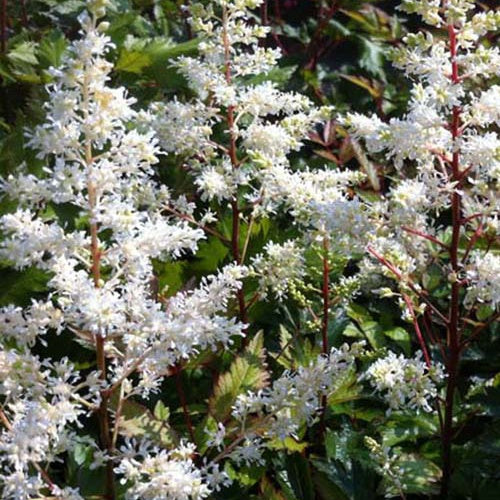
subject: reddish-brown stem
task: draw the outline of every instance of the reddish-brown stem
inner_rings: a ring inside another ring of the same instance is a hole
[[[327,8],[324,7],[322,2],[319,3],[320,7],[317,17],[319,21],[314,33],[313,34],[307,48],[307,52],[310,54],[308,63],[305,65],[306,69],[314,70],[318,64],[319,58],[328,50],[329,46],[332,42],[328,40],[323,43],[320,43],[324,35],[324,31],[331,19],[338,9],[337,1],[333,1],[331,6]]]
[[[451,284],[451,297],[449,309],[449,319],[447,331],[447,345],[448,355],[446,360],[447,376],[447,381],[443,430],[441,434],[442,454],[442,465],[443,473],[441,485],[441,498],[448,498],[452,470],[452,461],[451,452],[453,437],[453,404],[459,369],[461,348],[460,343],[459,316],[460,312],[460,285],[456,278]],[[461,223],[461,194],[456,188],[451,195],[452,217],[452,238],[449,250],[451,270],[458,277],[460,266],[458,257]],[[451,79],[454,84],[459,84],[459,79],[457,57],[457,42],[455,28],[452,23],[448,25],[449,46],[452,70]],[[460,133],[461,110],[458,106],[453,107],[450,128],[453,140],[455,143]],[[452,181],[459,181],[461,175],[459,161],[459,151],[455,149],[452,158]]]
[[[429,310],[425,310],[423,316],[423,324],[426,332],[431,341],[435,345],[437,345],[440,351],[442,359],[445,359],[446,355],[443,345],[442,339],[436,336],[435,332],[433,331],[432,324],[432,320]]]
[[[90,223],[91,243],[91,260],[92,264],[91,268],[94,285],[96,288],[100,287],[100,263],[101,255],[97,221],[94,220],[94,212],[96,205],[96,188],[92,181],[88,181],[88,192]],[[100,405],[98,411],[101,445],[111,453],[113,447],[110,429],[108,406],[109,400],[109,395],[106,391],[102,391]],[[96,361],[100,374],[100,378],[105,386],[106,382],[107,384],[105,346],[105,338],[98,333],[95,338],[96,346]],[[109,459],[106,465],[106,498],[110,500],[114,500],[115,496],[113,464]],[[93,161],[91,147],[88,141],[85,147],[86,164],[89,170],[89,178],[91,175],[92,165]]]
[[[28,19],[26,5],[26,1],[24,0],[20,0],[21,8],[21,20],[24,27],[27,27],[28,25]]]
[[[219,232],[205,225],[201,224],[192,217],[186,214],[180,212],[171,207],[167,206],[165,210],[179,218],[187,221],[195,225],[201,229],[208,234],[210,234],[218,238],[221,242],[226,243],[230,243],[230,241]]]
[[[181,6],[181,12],[183,15],[185,19],[185,24],[187,36],[190,41],[193,37],[193,35],[191,25],[189,21],[189,14],[188,14],[190,6],[190,0],[184,0],[184,1]]]
[[[94,159],[92,153],[92,146],[90,140],[85,140],[85,161],[87,168],[88,181],[87,190],[89,209],[91,244],[91,271],[95,288],[100,288],[101,282],[100,262],[101,256],[100,243],[98,233],[98,225],[95,219],[95,210],[97,203],[97,194],[96,187],[92,179],[92,171]],[[109,396],[105,391],[102,391],[100,405],[97,413],[99,422],[101,444],[110,454],[113,449],[112,438],[110,428],[110,420],[108,408]],[[107,382],[107,373],[105,349],[105,338],[100,334],[95,335],[96,351],[96,360],[101,380],[105,386]],[[109,459],[106,464],[106,498],[109,500],[114,500],[115,496],[113,462]],[[87,80],[84,89],[84,96],[85,118],[87,118],[89,106],[88,83]]]
[[[409,310],[412,320],[415,332],[423,353],[426,364],[429,369],[431,368],[431,362],[430,358],[425,341],[421,332],[417,317],[415,313],[413,305],[409,296],[403,293],[403,298]]]
[[[447,250],[449,249],[448,245],[447,245],[433,236],[418,230],[410,228],[406,226],[402,226],[402,229],[407,232],[421,237],[438,245],[442,247]]]
[[[177,390],[178,395],[180,400],[183,411],[185,422],[191,439],[193,443],[196,442],[195,438],[194,427],[193,427],[185,395],[183,388],[181,376],[181,369],[177,368],[175,372],[175,382]]]
[[[462,184],[465,179],[467,175],[474,167],[474,165],[471,165],[465,169],[460,173],[459,184]],[[461,129],[457,132],[460,134],[461,133]]]
[[[479,336],[484,330],[486,328],[496,321],[500,318],[500,311],[499,313],[494,314],[485,322],[477,326],[469,337],[461,341],[460,346],[461,350],[462,350]]]
[[[276,21],[278,24],[282,24],[283,22],[282,17],[280,4],[280,0],[274,0],[274,14]]]
[[[1,44],[1,52],[4,53],[6,52],[7,32],[7,0],[1,0],[0,24]]]
[[[464,225],[473,220],[477,218],[482,218],[484,214],[482,213],[477,213],[468,217],[460,219],[459,223],[462,225]]]
[[[231,202],[232,214],[232,228],[231,247],[233,257],[237,264],[241,264],[240,251],[240,211],[238,203],[237,194]],[[228,151],[233,171],[239,169],[239,162],[237,156],[237,140],[234,128],[234,106],[229,106],[227,110],[227,122],[229,137],[229,147]],[[223,31],[224,61],[225,77],[227,85],[231,84],[231,68],[230,45],[227,30],[227,9],[223,7]],[[244,323],[248,323],[247,309],[245,303],[244,292],[241,287],[237,292],[237,297],[240,320]],[[244,338],[243,345],[247,344]]]
[[[256,292],[250,299],[250,300],[247,301],[245,307],[247,312],[256,302],[257,302],[260,297],[260,293]]]
[[[414,292],[417,296],[429,306],[430,310],[438,316],[444,323],[448,323],[448,318],[442,314],[422,292],[416,288],[414,284],[408,279],[406,279],[406,284],[410,290]],[[394,274],[396,278],[402,281],[403,277],[401,273],[397,268],[370,246],[368,246],[366,250],[370,253]]]

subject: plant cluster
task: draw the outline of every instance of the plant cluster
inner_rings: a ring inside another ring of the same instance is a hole
[[[487,356],[498,348],[497,318],[500,304],[498,187],[500,167],[500,51],[492,42],[500,25],[500,13],[467,0],[403,0],[401,11],[421,17],[428,27],[394,42],[389,56],[408,81],[389,80],[375,47],[396,33],[397,15],[320,0],[315,24],[300,27],[286,24],[287,2],[256,0],[207,0],[179,10],[176,2],[149,2],[165,37],[187,35],[191,40],[166,47],[151,29],[150,12],[121,17],[119,4],[110,0],[88,0],[75,6],[54,3],[52,14],[63,27],[65,14],[78,10],[78,31],[65,49],[65,35],[46,43],[45,54],[58,45],[61,53],[46,67],[28,68],[10,55],[2,74],[4,89],[21,74],[36,74],[46,93],[36,122],[19,133],[26,138],[24,162],[1,177],[0,260],[28,291],[19,301],[11,286],[0,310],[0,489],[2,498],[180,500],[255,498],[296,500],[425,496],[487,498],[496,491],[495,460],[499,450],[485,442],[498,440],[498,418],[493,401],[498,392],[498,362]],[[368,91],[377,113],[369,115],[335,90],[329,99],[319,75],[334,44],[319,50],[317,45],[331,39],[340,44],[353,37],[370,51],[380,81],[343,72],[341,78]],[[375,18],[380,37],[365,22],[363,36],[334,19],[339,11],[350,20]],[[398,84],[410,89],[407,110],[399,113],[392,96]],[[293,77],[285,65],[294,45],[306,55]],[[463,480],[471,462],[480,470],[480,478],[464,487]],[[136,33],[123,36],[124,19],[134,19]],[[148,80],[160,68],[170,79]]]

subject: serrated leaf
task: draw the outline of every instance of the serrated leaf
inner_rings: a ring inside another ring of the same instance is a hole
[[[431,291],[435,290],[440,284],[442,280],[442,273],[440,269],[437,265],[430,265],[426,270],[422,278],[422,282],[426,290]]]
[[[232,466],[231,462],[227,461],[225,465],[225,471],[232,480],[244,486],[250,487],[257,483],[262,477],[266,471],[265,467],[251,466],[253,467],[244,466],[236,469]]]
[[[38,59],[36,55],[37,45],[33,42],[29,41],[25,41],[17,45],[7,53],[7,58],[14,63],[25,63],[30,65],[34,65],[38,64]]]
[[[479,321],[483,321],[485,320],[492,315],[495,311],[495,309],[488,305],[483,304],[478,307],[476,312],[476,316]]]
[[[350,496],[337,484],[326,474],[314,468],[312,474],[313,480],[317,494],[319,499],[324,500],[349,500]]]
[[[381,434],[383,439],[384,446],[393,446],[401,442],[408,441],[415,441],[420,438],[436,435],[438,431],[438,424],[435,416],[431,414],[413,415],[397,415],[395,414],[384,427],[384,429]]]
[[[347,326],[343,333],[346,336],[359,336],[358,330],[360,330],[374,349],[378,349],[384,346],[386,343],[385,339],[383,335],[381,326],[374,320],[368,310],[361,306],[356,304],[350,304],[347,309],[347,315],[357,323],[357,329],[353,324],[351,327]]]
[[[269,448],[279,450],[286,450],[290,452],[302,452],[306,449],[308,445],[306,442],[298,441],[291,437],[286,437],[283,439],[275,439],[268,442]]]
[[[169,410],[161,404],[156,406],[153,413],[146,406],[131,400],[126,400],[122,402],[120,426],[120,431],[122,435],[130,437],[141,438],[147,437],[150,440],[161,446],[170,446],[178,442],[178,437],[168,423],[168,416]],[[112,409],[116,411],[118,404],[118,396],[116,392],[109,402]],[[159,418],[159,416],[164,417],[167,415],[167,418]]]
[[[362,36],[357,36],[357,38],[361,52],[359,62],[360,67],[364,69],[368,72],[377,77],[384,79],[385,75],[383,70],[384,62],[384,48],[377,42]]]
[[[67,46],[67,41],[62,33],[56,32],[51,32],[50,34],[46,35],[42,38],[38,47],[37,53],[41,66],[45,68],[54,67],[58,67],[61,63],[62,57]]]
[[[148,54],[138,51],[132,51],[122,50],[115,66],[115,71],[121,71],[133,73],[140,74],[144,68],[150,66],[152,62],[150,57]]]
[[[213,395],[210,399],[209,404],[210,413],[219,421],[223,421],[230,415],[232,407],[238,395],[250,391],[258,390],[263,388],[267,385],[269,378],[265,363],[265,352],[263,346],[263,336],[262,332],[258,332],[250,342],[242,355],[237,357],[232,363],[228,372],[222,374],[217,382]]]
[[[153,411],[154,416],[157,420],[164,421],[168,421],[170,414],[169,408],[165,406],[163,402],[160,399],[156,404]]]
[[[160,65],[166,69],[168,65],[168,61],[176,58],[182,55],[194,54],[200,41],[195,39],[177,44],[173,44],[168,40],[153,40],[145,43],[142,41],[129,49],[122,49],[114,70],[138,74],[142,73],[145,68],[156,65]]]
[[[196,260],[191,265],[191,267],[194,271],[206,273],[212,273],[216,271],[223,260],[225,259],[229,252],[229,248],[225,245],[216,237],[209,237],[207,240],[200,243],[199,248],[196,254]]]
[[[298,66],[294,65],[292,66],[276,67],[265,73],[254,76],[249,79],[247,83],[251,85],[257,85],[266,81],[270,81],[276,83],[278,86],[287,83],[290,79],[292,75],[296,70]]]
[[[291,369],[293,360],[292,353],[292,340],[293,336],[286,328],[283,324],[279,324],[279,335],[280,351],[276,355],[274,360],[287,369]]]

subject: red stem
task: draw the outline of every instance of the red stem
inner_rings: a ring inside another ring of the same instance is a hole
[[[0,46],[2,54],[6,52],[7,32],[7,0],[2,0],[1,6],[0,17],[0,28],[1,44]]]
[[[457,384],[461,350],[460,345],[459,315],[460,300],[459,293],[461,288],[457,279],[451,284],[451,299],[449,309],[449,320],[447,332],[447,341],[448,355],[446,360],[447,380],[443,429],[441,437],[442,451],[442,461],[443,475],[441,485],[441,498],[448,498],[449,488],[452,472],[452,461],[451,452],[453,437],[453,402]],[[461,223],[461,193],[455,189],[451,195],[452,215],[452,241],[449,249],[451,270],[458,277],[460,267],[458,257]],[[454,84],[459,84],[459,79],[457,57],[457,46],[456,33],[453,24],[448,24],[448,31],[452,70],[451,79]],[[454,144],[460,133],[461,109],[455,105],[452,111],[452,116],[450,128]],[[459,161],[459,150],[454,150],[452,158],[452,181],[459,181],[461,176]]]
[[[417,318],[410,297],[404,293],[403,297],[406,304],[410,312],[417,337],[423,352],[424,358],[428,368],[431,369],[431,362],[430,357],[428,353],[427,347],[419,326]]]
[[[237,264],[241,264],[240,252],[239,247],[240,241],[240,211],[237,196],[231,201],[232,215],[232,230],[231,245],[233,257]],[[229,106],[227,110],[227,123],[229,134],[229,155],[233,171],[239,169],[239,162],[237,156],[237,151],[236,136],[234,132],[234,106]],[[225,77],[227,84],[231,84],[231,70],[230,47],[226,26],[227,20],[227,10],[223,7],[223,38],[225,65]],[[239,312],[239,318],[244,323],[248,323],[247,308],[246,309],[243,287],[237,291],[237,297]],[[243,346],[246,345],[246,336],[243,341]]]
[[[21,17],[22,23],[24,27],[27,27],[29,23],[27,13],[26,4],[25,0],[21,0],[20,2],[21,6]]]
[[[432,312],[434,312],[444,323],[448,323],[448,318],[445,317],[420,290],[418,290],[412,282],[408,278],[406,281],[407,286],[422,300],[428,305]],[[392,264],[388,260],[382,256],[377,252],[369,245],[366,250],[370,253],[394,274],[398,279],[402,281],[402,273]]]
[[[438,245],[442,247],[447,250],[449,250],[449,249],[448,245],[447,245],[433,236],[418,230],[413,229],[406,226],[402,226],[402,229],[407,232],[421,237]]]

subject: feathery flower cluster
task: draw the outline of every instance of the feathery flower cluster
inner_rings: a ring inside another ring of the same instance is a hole
[[[474,13],[474,2],[459,0],[447,3],[443,9],[440,1],[403,1],[402,9],[420,14],[428,24],[446,28],[452,38],[446,41],[429,32],[407,35],[402,46],[392,50],[393,63],[414,81],[407,115],[384,122],[374,115],[369,117],[354,113],[348,114],[345,121],[355,138],[364,141],[369,154],[384,154],[387,160],[392,160],[401,179],[389,192],[386,199],[371,206],[373,228],[370,245],[378,254],[405,274],[410,272],[412,280],[418,284],[424,271],[436,254],[428,244],[433,238],[439,241],[445,239],[445,229],[435,216],[449,209],[456,192],[455,203],[463,213],[463,219],[454,221],[473,244],[475,230],[494,241],[498,236],[498,182],[500,158],[500,140],[495,129],[499,119],[500,103],[498,86],[490,83],[498,74],[499,47],[485,47],[479,39],[490,31],[497,31],[500,26],[500,14],[494,10]],[[467,302],[470,308],[477,302],[488,303],[494,308],[500,303],[500,297],[491,272],[487,273],[486,268],[495,264],[496,256],[486,253],[480,259],[478,252],[459,250],[464,262],[453,264],[455,279],[468,280]],[[405,173],[406,166],[411,164],[416,175],[412,178]],[[484,70],[477,67],[479,60],[488,61]],[[408,276],[403,279],[392,272],[392,277],[406,283]],[[480,293],[477,283],[485,285],[485,293]],[[409,235],[406,228],[418,232]],[[443,267],[443,274],[451,272]]]
[[[403,410],[409,408],[428,412],[432,411],[431,404],[438,393],[438,386],[444,379],[443,367],[439,363],[435,363],[429,368],[421,359],[422,353],[418,352],[415,358],[406,358],[401,353],[398,357],[394,352],[390,352],[387,356],[373,363],[361,378],[367,378],[375,389],[382,394],[389,406],[389,410]]]
[[[269,387],[256,393],[251,392],[238,396],[231,415],[241,423],[242,429],[248,429],[249,439],[258,444],[257,448],[265,448],[265,439],[283,439],[288,436],[296,436],[301,425],[305,423],[312,425],[321,407],[321,398],[330,396],[341,383],[355,368],[355,360],[363,350],[364,343],[356,343],[350,346],[345,344],[338,349],[332,348],[328,355],[321,355],[308,365],[299,367],[296,371],[287,371]],[[252,419],[255,415],[265,420],[265,425],[257,424],[255,431],[251,431]],[[233,452],[240,456],[242,449],[238,448]],[[248,441],[241,448],[249,447]],[[254,456],[259,457],[257,450]]]
[[[401,458],[398,453],[393,450],[389,447],[379,443],[374,439],[368,436],[364,439],[366,447],[370,450],[370,454],[377,465],[377,467],[382,476],[390,481],[391,485],[396,489],[396,492],[401,493],[402,489],[402,484],[401,477],[403,474],[403,469],[399,464]],[[391,498],[394,495],[390,494]]]
[[[104,390],[123,387],[122,397],[145,396],[158,388],[167,368],[203,349],[232,343],[232,337],[243,335],[243,325],[225,315],[229,296],[240,287],[246,269],[232,265],[202,282],[200,288],[179,294],[162,303],[153,296],[149,284],[153,271],[152,259],[174,259],[195,250],[203,232],[165,217],[162,209],[170,203],[169,192],[155,182],[153,175],[160,151],[153,132],[133,128],[139,114],[131,107],[136,103],[123,88],[108,87],[112,65],[105,57],[113,46],[105,32],[107,23],[98,21],[104,14],[105,1],[90,1],[88,11],[80,15],[81,37],[72,44],[61,68],[51,70],[55,82],[48,86],[47,121],[33,131],[29,143],[47,163],[42,176],[24,173],[1,180],[3,195],[19,200],[21,208],[0,218],[0,226],[5,237],[0,246],[0,255],[19,269],[34,266],[49,272],[51,294],[46,302],[34,302],[26,309],[10,306],[0,310],[0,326],[5,342],[1,373],[6,427],[0,438],[3,465],[1,478],[4,498],[29,498],[40,495],[44,484],[36,467],[54,460],[72,444],[72,431],[83,412],[82,402],[94,409],[100,404]],[[50,332],[73,331],[80,342],[109,359],[111,377],[109,381],[103,364],[98,366],[102,373],[82,380],[67,361],[39,360],[28,350]],[[128,455],[122,467],[120,453],[113,458],[129,480],[131,463],[145,471],[155,467],[168,484],[172,478],[192,484],[189,498],[204,498],[209,490],[201,482],[195,495],[195,471],[193,462],[172,460],[168,468],[163,459],[175,456],[173,451],[164,456],[163,452],[139,465],[140,456]],[[65,226],[49,206],[69,203],[80,212],[81,223],[77,229]],[[78,493],[52,486],[54,494],[78,497]],[[129,498],[147,498],[137,483]],[[170,498],[188,498],[188,493],[180,493]],[[129,379],[138,369],[140,374],[132,383]],[[188,471],[193,477],[186,481]]]
[[[127,485],[125,499],[130,500],[200,500],[208,497],[211,490],[200,470],[194,465],[193,458],[196,449],[191,443],[183,443],[175,450],[169,451],[155,447],[150,448],[146,442],[135,446],[131,441],[121,449],[123,458],[115,471],[122,476],[121,483]]]
[[[49,296],[26,307],[8,306],[0,309],[0,415],[5,428],[0,436],[2,498],[40,498],[48,489],[54,497],[80,500],[80,492],[48,482],[43,471],[78,442],[76,430],[86,412],[98,412],[102,449],[89,437],[97,457],[93,466],[119,475],[129,500],[200,500],[230,483],[229,475],[218,467],[223,458],[240,465],[265,464],[264,452],[286,438],[298,438],[303,427],[315,423],[325,401],[356,371],[355,361],[364,347],[359,343],[328,351],[326,345],[331,292],[341,299],[357,293],[361,277],[343,277],[331,284],[329,261],[357,259],[367,246],[384,266],[382,274],[399,280],[403,293],[420,294],[423,271],[439,257],[434,245],[449,251],[445,230],[437,219],[451,197],[459,202],[460,229],[454,237],[472,244],[443,263],[442,273],[465,289],[465,305],[472,309],[478,304],[500,305],[499,257],[472,249],[475,238],[485,233],[492,242],[498,234],[498,200],[495,193],[500,177],[500,140],[494,127],[500,125],[499,85],[479,92],[476,82],[494,76],[500,67],[499,50],[476,45],[481,35],[500,26],[500,16],[491,13],[471,14],[473,2],[454,0],[444,10],[436,0],[402,2],[407,11],[421,14],[432,26],[456,26],[456,57],[448,44],[431,33],[411,35],[392,54],[395,65],[415,81],[407,116],[385,121],[351,112],[344,121],[356,140],[363,142],[371,155],[383,154],[400,176],[411,163],[414,176],[393,184],[386,197],[368,204],[351,189],[365,177],[353,171],[294,169],[288,156],[301,148],[312,129],[331,116],[331,108],[317,108],[307,97],[283,90],[267,78],[281,51],[260,46],[269,29],[251,21],[251,10],[262,5],[263,0],[218,0],[190,5],[190,24],[200,39],[198,57],[181,57],[174,63],[196,97],[189,102],[153,103],[147,111],[135,111],[136,100],[123,89],[109,86],[112,65],[107,57],[114,48],[103,21],[107,0],[88,0],[89,11],[80,15],[81,37],[72,44],[61,68],[51,70],[53,81],[48,87],[47,120],[30,134],[29,144],[46,164],[39,177],[25,171],[0,180],[2,195],[18,201],[18,208],[0,218],[0,256],[20,270],[33,266],[46,272]],[[308,275],[304,254],[310,244],[322,252],[324,353],[306,365],[285,372],[262,390],[237,394],[225,421],[214,423],[203,451],[182,440],[169,450],[151,441],[128,441],[122,411],[124,402],[158,392],[165,375],[176,374],[201,351],[226,348],[245,333],[250,303],[245,303],[243,283],[248,276],[258,278],[256,300],[272,293],[281,301]],[[392,352],[372,364],[364,376],[394,410],[430,411],[444,377],[441,365],[426,366],[419,354],[412,360]],[[230,246],[235,261],[203,279],[195,289],[168,296],[152,292],[153,260],[168,261],[195,254],[207,230]],[[97,355],[97,370],[84,376],[67,360],[40,359],[33,350],[64,330]],[[183,195],[174,200],[166,187],[155,181],[155,169],[161,154],[180,156],[188,170],[202,204],[210,207],[197,222],[198,205]],[[244,266],[253,224],[280,211],[292,218],[300,236],[281,244],[270,242]],[[373,440],[367,443],[383,469],[398,476],[394,457]],[[232,240],[207,226],[229,207],[232,212]],[[67,225],[56,209],[69,204],[79,215],[76,223]],[[366,257],[360,266],[366,276],[381,267]],[[240,320],[226,313],[237,296]],[[458,64],[465,77],[450,74],[450,60]],[[241,220],[247,223],[247,241],[239,242]],[[206,459],[214,448],[220,454],[211,462]],[[110,412],[110,399],[118,392],[117,404]],[[201,467],[194,457],[202,453]]]
[[[269,288],[280,299],[286,297],[290,285],[293,281],[301,279],[305,273],[304,259],[296,241],[290,240],[282,244],[271,242],[267,243],[264,249],[266,254],[258,254],[252,260],[252,265],[254,272],[259,278],[260,295],[265,297]]]
[[[281,91],[274,82],[266,80],[258,84],[250,84],[242,77],[250,75],[264,75],[275,66],[280,54],[278,49],[264,49],[257,44],[268,33],[269,28],[248,22],[250,10],[262,4],[262,0],[228,2],[217,0],[208,5],[194,4],[191,8],[191,24],[194,30],[203,40],[199,45],[200,57],[181,57],[173,64],[185,76],[196,97],[194,101],[183,103],[177,100],[162,104],[154,103],[148,113],[142,113],[142,120],[156,130],[162,147],[185,157],[203,201],[234,202],[241,192],[252,208],[252,216],[256,218],[274,212],[281,207],[299,219],[303,226],[315,233],[334,231],[345,234],[338,246],[344,248],[344,241],[354,242],[367,229],[360,200],[347,195],[347,187],[358,182],[362,177],[359,173],[324,170],[295,172],[290,168],[288,153],[298,150],[314,126],[331,115],[331,108],[318,108],[305,96],[295,93]],[[216,125],[225,122],[230,145],[217,143]],[[237,158],[237,149],[244,152],[244,161]]]

